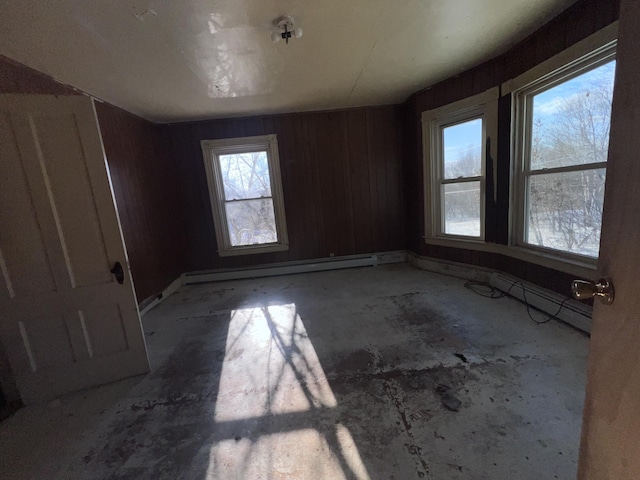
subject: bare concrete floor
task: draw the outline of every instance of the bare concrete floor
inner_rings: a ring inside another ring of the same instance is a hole
[[[199,285],[183,288],[143,318],[152,365],[151,374],[61,398],[48,406],[25,408],[0,425],[0,477],[8,479],[413,479],[575,479],[588,344],[588,337],[557,321],[538,326],[528,318],[525,307],[511,298],[490,301],[463,288],[464,280],[424,272],[403,264],[320,273]]]

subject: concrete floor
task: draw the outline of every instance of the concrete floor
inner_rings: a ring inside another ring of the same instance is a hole
[[[540,326],[529,320],[524,306],[509,298],[491,301],[465,289],[463,280],[418,270],[406,264],[183,287],[143,318],[152,366],[151,374],[67,396],[46,406],[25,408],[0,425],[0,478],[13,479],[367,479],[575,479],[589,338],[556,320]]]

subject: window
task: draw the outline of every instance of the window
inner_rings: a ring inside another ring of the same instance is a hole
[[[431,241],[439,239],[480,241],[484,239],[485,182],[486,161],[487,138],[495,135],[497,120],[497,89],[493,89],[485,93],[435,110],[423,112],[423,139],[425,155],[425,170],[428,180],[426,186],[426,240]],[[495,160],[495,152],[489,157]]]
[[[279,251],[288,249],[288,243],[276,135],[269,135],[221,140],[205,140],[201,142],[214,220],[219,255],[224,256]]]
[[[615,67],[615,45],[609,45],[542,78],[515,92],[516,124],[516,155],[517,229],[516,242],[521,245],[543,251],[552,251],[563,255],[593,262],[598,258]]]

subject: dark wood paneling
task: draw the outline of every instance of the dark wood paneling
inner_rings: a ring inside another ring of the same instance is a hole
[[[50,77],[40,72],[30,68],[4,56],[0,55],[0,93],[39,94],[66,95],[78,95],[82,93],[69,86],[56,82]]]
[[[160,127],[108,104],[96,103],[96,108],[121,223],[139,303],[160,291],[183,272],[184,230],[180,208],[181,193],[176,182],[176,164],[168,154],[166,139],[162,137]]]
[[[484,91],[519,75],[616,20],[619,15],[619,0],[581,0],[504,54],[475,67],[453,78],[448,79],[411,96],[403,106],[404,120],[405,166],[405,193],[407,200],[407,242],[408,248],[422,255],[504,270],[533,282],[544,283],[565,294],[570,276],[500,255],[429,246],[424,244],[424,214],[422,156],[421,112],[441,106]],[[495,206],[488,204],[487,218],[490,223],[487,228],[492,230],[487,238],[498,243],[507,244],[508,238],[510,155],[510,102],[507,97],[500,102],[497,182],[498,200]]]
[[[173,157],[177,160],[182,194],[181,214],[185,220],[187,251],[185,270],[244,266],[291,260],[309,259],[401,249],[405,248],[404,211],[400,108],[394,106],[219,120],[162,126],[164,134],[171,139]],[[217,254],[216,241],[200,144],[200,140],[260,135],[277,133],[290,248],[287,252],[220,258]]]

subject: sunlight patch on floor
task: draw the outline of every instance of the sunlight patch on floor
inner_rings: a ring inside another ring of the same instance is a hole
[[[344,480],[348,479],[369,480],[369,476],[348,430],[342,426],[338,426],[339,452],[336,453],[324,434],[315,429],[306,428],[290,432],[261,437],[255,443],[248,439],[235,440],[231,439],[219,443],[212,448],[207,478],[216,479],[220,478],[231,479],[277,479],[281,478],[314,480],[321,479]]]
[[[280,478],[311,479],[324,478],[339,479],[354,478],[366,480],[370,478],[350,431],[336,420],[325,422],[327,418],[332,419],[337,403],[314,348],[294,304],[287,304],[234,310],[231,315],[214,419],[221,429],[233,428],[234,435],[211,446],[207,478]]]
[[[328,408],[336,406],[336,400],[294,304],[234,310],[231,314],[225,357],[220,382],[218,401],[214,418],[215,422],[245,419],[266,415],[304,411],[315,408]]]

